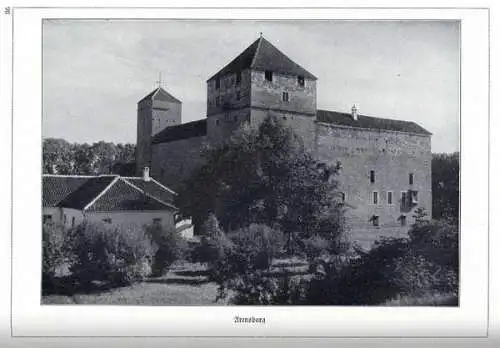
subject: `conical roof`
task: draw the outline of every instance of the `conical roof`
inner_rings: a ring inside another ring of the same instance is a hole
[[[239,55],[217,73],[208,80],[234,73],[236,73],[249,68],[255,70],[263,71],[267,70],[286,75],[301,76],[307,78],[316,80],[317,78],[309,72],[293,61],[268,41],[261,36]]]

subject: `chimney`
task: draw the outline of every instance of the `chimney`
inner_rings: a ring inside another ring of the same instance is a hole
[[[356,105],[353,105],[351,110],[352,112],[352,116],[353,120],[357,121],[358,119],[358,111],[356,107]]]
[[[143,168],[143,180],[146,181],[150,181],[150,176],[149,174],[150,168],[147,166]]]

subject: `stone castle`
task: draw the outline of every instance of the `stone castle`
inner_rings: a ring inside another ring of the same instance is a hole
[[[318,160],[340,166],[339,186],[345,203],[349,208],[349,220],[352,226],[375,237],[380,231],[389,231],[393,234],[404,233],[412,221],[412,212],[418,207],[424,208],[431,216],[431,133],[413,122],[360,115],[354,105],[350,113],[322,110],[317,109],[316,77],[293,61],[264,38],[260,37],[232,61],[207,80],[207,118],[182,124],[181,119],[182,102],[159,87],[138,102],[137,153],[137,170],[140,175],[144,167],[150,167],[152,176],[173,189],[201,163],[200,150],[205,144],[216,144],[228,138],[232,132],[244,123],[256,126],[269,114],[282,118],[302,139]]]

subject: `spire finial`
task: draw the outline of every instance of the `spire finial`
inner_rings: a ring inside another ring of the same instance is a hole
[[[159,78],[157,82],[156,80],[157,87],[160,88],[162,84],[162,75],[160,71],[159,74]]]
[[[260,38],[262,38],[263,34],[264,33],[260,32],[259,33]]]

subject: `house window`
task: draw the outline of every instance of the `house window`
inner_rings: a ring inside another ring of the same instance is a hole
[[[282,96],[282,100],[285,102],[288,102],[289,100],[289,96],[288,92],[283,92]]]
[[[378,227],[379,225],[379,217],[378,215],[374,215],[371,217],[371,221],[373,225],[374,226]]]
[[[376,171],[372,170],[370,172],[370,183],[375,183],[375,172]]]
[[[160,218],[154,218],[153,220],[153,224],[161,224],[162,219]]]
[[[409,185],[413,185],[414,183],[414,175],[413,173],[409,173]]]
[[[241,72],[238,72],[236,75],[236,83],[237,85],[241,84]]]
[[[52,221],[52,215],[48,214],[44,214],[43,217],[43,223],[50,222]]]
[[[272,71],[270,71],[266,70],[265,73],[265,80],[272,82],[273,78],[273,74]]]
[[[74,227],[75,225],[75,217],[72,217],[71,227]]]
[[[375,191],[373,193],[373,204],[376,205],[378,204],[378,193],[379,192]]]
[[[387,204],[392,205],[393,203],[393,193],[392,191],[388,191],[387,194]]]
[[[300,87],[304,87],[305,83],[304,76],[298,76],[297,80],[298,84]]]
[[[405,215],[401,215],[399,219],[400,221],[401,226],[406,226],[406,217]]]
[[[216,89],[220,89],[220,78],[217,78],[216,81],[216,87],[215,85]]]
[[[241,92],[237,91],[236,96],[236,100],[240,100],[240,93]]]
[[[215,101],[215,105],[218,106],[220,105],[220,101],[219,97],[216,97]]]
[[[110,218],[106,218],[102,219],[103,222],[109,224],[113,223],[112,222],[112,219]]]
[[[407,206],[407,193],[406,191],[402,191],[401,194],[401,209],[405,210]]]

